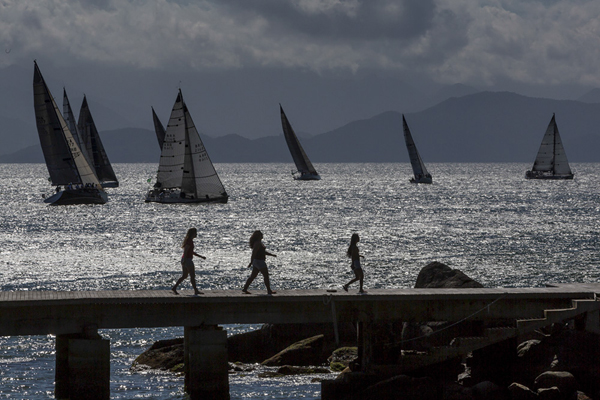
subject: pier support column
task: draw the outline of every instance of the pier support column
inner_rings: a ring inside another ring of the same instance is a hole
[[[60,399],[73,399],[110,400],[110,345],[109,340],[103,339],[97,334],[97,330],[87,331],[85,333],[79,334],[57,335],[56,341],[55,398]]]
[[[208,399],[213,400],[229,400],[227,337],[227,332],[217,325],[212,326],[190,327],[185,327],[184,334],[185,390],[190,396],[190,400]]]
[[[370,367],[373,363],[373,323],[370,321],[360,321],[357,323],[358,349],[358,363],[360,366],[360,371],[364,372],[368,372]]]

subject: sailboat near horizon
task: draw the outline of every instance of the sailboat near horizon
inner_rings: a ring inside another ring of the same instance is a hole
[[[226,203],[229,197],[222,183],[217,174],[194,124],[188,109],[179,90],[165,133],[156,181],[154,188],[147,193],[145,201],[163,203],[198,203],[213,202]]]
[[[118,187],[119,183],[106,153],[90,111],[85,94],[81,107],[78,124],[75,123],[75,117],[70,104],[65,88],[63,88],[63,109],[64,117],[73,136],[88,162],[93,168],[102,187]]]
[[[411,133],[404,116],[402,114],[403,128],[405,141],[410,160],[414,175],[414,178],[409,179],[411,183],[419,183],[432,184],[432,176],[427,170],[419,154],[414,141]]]
[[[108,197],[102,188],[92,168],[89,164],[60,111],[40,71],[36,61],[34,61],[33,91],[34,95],[34,108],[38,133],[45,160],[50,176],[51,183],[57,187],[55,193],[43,201],[53,205],[102,204],[108,202]]]
[[[554,113],[545,133],[532,168],[532,169],[526,172],[526,179],[573,179],[574,175],[570,168],[555,119]]]
[[[313,166],[301,145],[294,131],[285,114],[280,103],[280,110],[282,126],[285,138],[289,149],[297,169],[296,171],[292,171],[293,178],[296,180],[320,180],[321,178]]]

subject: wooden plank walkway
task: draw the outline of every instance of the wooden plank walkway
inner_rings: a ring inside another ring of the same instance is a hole
[[[372,289],[362,295],[353,290],[348,293],[342,290],[308,289],[282,290],[270,297],[265,291],[254,290],[251,295],[242,294],[240,290],[205,290],[203,295],[194,296],[192,290],[181,290],[178,296],[167,290],[39,291],[0,292],[0,336],[75,333],[90,325],[103,329],[179,326],[198,326],[204,324],[258,323],[299,323],[345,321],[370,321],[400,319],[406,321],[457,321],[467,317],[484,319],[521,318],[538,318],[545,309],[570,307],[573,299],[595,299],[600,292],[600,284],[560,284],[553,287],[537,288],[430,289]]]

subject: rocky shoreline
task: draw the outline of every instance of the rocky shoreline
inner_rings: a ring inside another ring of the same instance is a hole
[[[528,336],[504,341],[472,352],[466,359],[456,359],[428,367],[407,375],[389,376],[362,373],[357,362],[356,329],[353,324],[339,324],[340,343],[336,345],[332,324],[292,324],[276,325],[266,324],[257,330],[228,337],[229,372],[254,372],[257,364],[278,368],[260,373],[260,378],[301,374],[323,374],[322,399],[351,399],[480,400],[523,400],[528,399],[551,400],[600,400],[600,335],[580,330],[576,320],[539,330]],[[396,358],[402,352],[419,352],[462,335],[467,331],[475,332],[482,328],[475,323],[467,323],[444,331],[444,335],[430,335],[445,323],[406,324],[401,321],[390,321],[379,328],[376,342],[388,344],[377,349],[383,365]],[[183,373],[183,338],[156,342],[135,360],[132,369],[159,369]],[[417,278],[415,288],[459,288],[484,286],[460,272],[436,261],[424,267]],[[330,380],[333,373],[338,373],[337,378]],[[412,341],[408,339],[417,337],[424,339]]]

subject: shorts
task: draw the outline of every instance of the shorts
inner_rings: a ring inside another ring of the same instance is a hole
[[[182,258],[181,261],[183,272],[193,276],[195,275],[195,266],[192,258]]]
[[[253,259],[252,263],[253,267],[259,270],[266,270],[267,268],[266,261],[264,260]]]
[[[351,267],[353,270],[357,270],[361,269],[360,259],[355,259],[357,260],[353,260]]]

